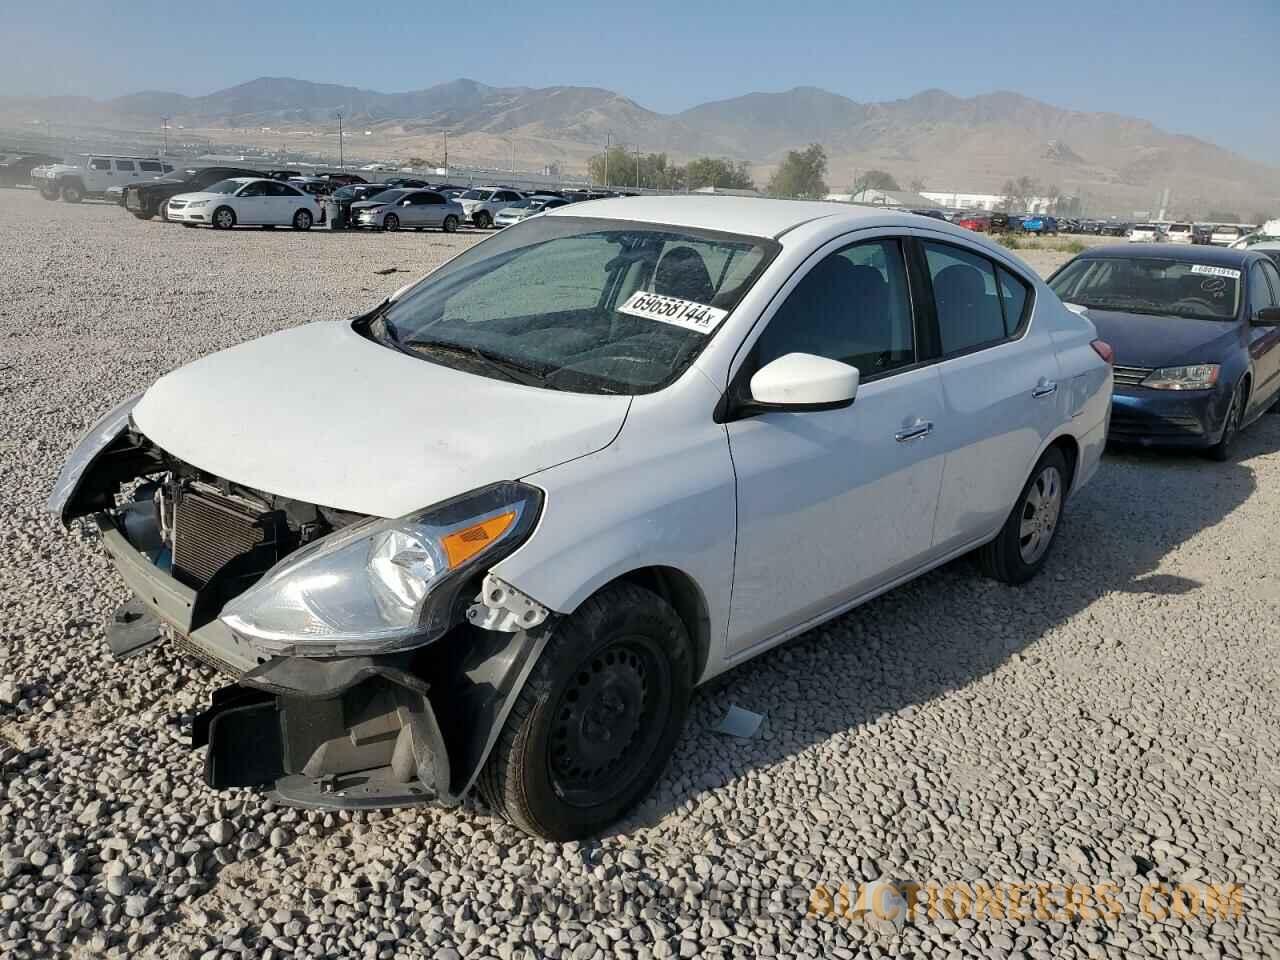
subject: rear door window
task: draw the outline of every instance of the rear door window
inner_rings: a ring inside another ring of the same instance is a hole
[[[135,172],[135,163],[130,160],[116,160],[116,167],[119,172]]]
[[[999,291],[997,286],[995,265],[986,258],[955,246],[924,241],[923,246],[933,289],[942,353],[951,355],[1000,342],[1008,335]]]
[[[160,173],[162,170],[162,165],[156,162],[142,161],[138,164],[142,172],[153,173]]]

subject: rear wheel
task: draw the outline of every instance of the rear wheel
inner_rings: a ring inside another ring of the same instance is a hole
[[[985,574],[993,578],[1011,584],[1020,584],[1032,578],[1045,563],[1059,526],[1068,476],[1066,459],[1060,450],[1051,447],[1039,460],[1000,532],[994,540],[978,549],[978,560]]]
[[[305,209],[300,209],[295,214],[293,218],[293,229],[305,231],[311,229],[313,222],[313,217],[310,211]]]
[[[229,207],[224,206],[216,209],[213,214],[212,219],[212,224],[215,229],[229,230],[236,225],[236,217],[234,211]]]
[[[457,216],[453,215],[447,215],[444,220],[442,226],[443,231],[447,233],[453,233],[458,230],[459,222]]]
[[[669,604],[652,592],[626,583],[609,586],[559,622],[516,701],[479,779],[479,789],[489,805],[527,833],[560,841],[590,836],[613,822],[645,796],[662,773],[685,721],[694,682],[685,626]]]
[[[394,214],[387,214],[384,219],[383,224],[383,230],[394,232],[399,230],[400,224],[398,216]]]
[[[487,229],[492,226],[493,220],[491,214],[487,211],[481,210],[475,214],[473,221],[476,227],[482,229]]]
[[[69,203],[80,203],[84,195],[83,190],[79,184],[73,182],[64,185],[61,189],[61,196],[63,201]]]

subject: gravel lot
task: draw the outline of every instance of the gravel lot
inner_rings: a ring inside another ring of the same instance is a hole
[[[1280,731],[1275,518],[1280,511],[1280,417],[1267,417],[1243,437],[1235,464],[1159,454],[1109,456],[1095,480],[1074,502],[1046,574],[1021,590],[988,582],[961,560],[722,677],[696,696],[689,728],[657,793],[622,829],[590,843],[559,845],[528,839],[472,802],[460,809],[341,815],[280,809],[253,791],[214,795],[201,782],[203,756],[184,747],[190,719],[220,680],[162,649],[120,665],[107,656],[101,625],[125,593],[97,547],[77,543],[42,512],[53,477],[80,432],[106,408],[181,363],[288,324],[353,315],[471,241],[466,234],[339,235],[252,231],[219,234],[136,220],[112,206],[48,204],[30,191],[0,191],[0,630],[0,956],[476,958],[589,957],[1274,957],[1280,954]],[[806,917],[814,888],[883,878],[900,883],[1054,883],[1055,903],[1028,906],[1024,918],[917,913],[903,925],[868,916]],[[1166,892],[1179,884],[1242,884],[1239,917],[1175,916]],[[1114,884],[1120,915],[1109,920],[1060,908],[1062,884]],[[710,729],[732,702],[768,715],[756,740],[728,740]],[[1045,271],[1068,255],[1043,253],[1035,265]]]

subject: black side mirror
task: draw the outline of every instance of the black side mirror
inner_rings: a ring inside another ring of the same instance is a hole
[[[1253,326],[1275,326],[1280,325],[1280,307],[1271,306],[1263,308],[1256,312],[1251,322]]]

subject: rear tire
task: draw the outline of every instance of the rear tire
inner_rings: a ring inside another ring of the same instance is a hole
[[[307,209],[301,209],[296,212],[293,219],[293,229],[304,231],[310,230],[314,221],[312,214]]]
[[[980,566],[987,576],[1012,585],[1024,583],[1036,575],[1046,562],[1060,525],[1061,512],[1067,489],[1068,477],[1066,457],[1056,448],[1050,448],[1038,461],[999,534],[976,552]]]
[[[676,611],[659,596],[632,584],[620,583],[607,587],[553,627],[553,633],[523,687],[478,780],[480,793],[494,810],[527,833],[559,842],[590,836],[617,820],[648,793],[663,771],[684,725],[693,688],[693,673],[687,632]]]
[[[229,230],[236,226],[236,216],[233,210],[229,207],[224,206],[216,209],[213,214],[211,220],[212,226],[216,229]]]
[[[459,224],[457,216],[453,215],[448,215],[444,220],[442,226],[443,231],[447,233],[454,233],[458,230]]]
[[[82,188],[77,184],[71,183],[64,185],[61,189],[61,197],[64,202],[71,203],[80,203],[84,196]]]

